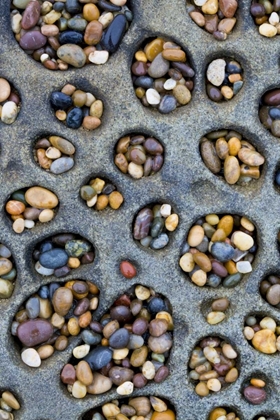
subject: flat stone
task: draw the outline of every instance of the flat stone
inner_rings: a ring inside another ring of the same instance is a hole
[[[50,168],[50,172],[54,173],[55,174],[59,174],[64,173],[70,170],[74,165],[74,160],[70,157],[62,157],[53,161]]]
[[[221,86],[223,82],[225,77],[225,73],[226,61],[223,59],[217,59],[212,61],[209,65],[207,69],[207,78],[210,83],[215,86]]]
[[[159,53],[152,62],[148,70],[148,73],[150,77],[155,78],[160,78],[162,77],[168,72],[170,65],[169,61],[165,60],[162,56],[162,53]]]
[[[65,62],[71,65],[76,68],[80,68],[84,66],[86,61],[86,55],[81,47],[77,45],[68,43],[65,43],[65,44],[59,47],[57,51],[57,56]]]
[[[50,269],[55,269],[61,267],[62,267],[67,264],[68,260],[68,256],[67,252],[62,249],[58,248],[54,248],[49,251],[42,253],[39,258],[39,261],[42,266],[47,268]]]

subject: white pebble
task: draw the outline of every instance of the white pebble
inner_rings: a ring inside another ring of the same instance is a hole
[[[31,348],[27,348],[29,349],[25,349],[21,354],[21,358],[23,362],[27,365],[31,367],[39,367],[41,364],[41,359],[38,353],[35,349]]]
[[[200,6],[200,7],[204,5],[205,4],[207,0],[194,0],[194,2],[196,6]]]
[[[154,365],[151,361],[147,361],[143,364],[142,369],[142,373],[146,379],[151,380],[154,378],[156,372],[155,371],[155,367]]]
[[[109,12],[105,12],[101,14],[98,20],[102,25],[104,30],[106,28],[107,28],[112,21],[113,21],[114,17],[113,13]]]
[[[43,63],[51,58],[50,57],[48,54],[44,53],[40,56],[40,61]]]
[[[72,388],[72,394],[74,398],[81,399],[85,397],[87,393],[87,388],[83,383],[79,381],[75,381]]]
[[[239,273],[245,274],[250,272],[252,271],[252,267],[250,262],[248,261],[240,261],[236,263],[236,269],[237,269]]]
[[[54,217],[54,211],[51,209],[45,209],[40,213],[38,218],[41,223],[45,223],[51,221]]]
[[[203,353],[207,360],[211,363],[216,364],[220,363],[220,358],[215,348],[207,346],[203,349]]]
[[[170,78],[169,80],[168,78],[164,84],[164,89],[166,90],[170,90],[174,89],[177,84],[177,83],[174,79]]]
[[[50,269],[42,266],[38,260],[35,265],[35,269],[38,273],[42,275],[49,276],[53,274],[54,273],[54,269]]]
[[[108,60],[109,56],[109,52],[104,50],[100,51],[97,50],[91,53],[90,53],[88,58],[90,62],[98,65],[105,64]]]
[[[217,59],[212,61],[209,65],[207,69],[207,80],[215,86],[221,86],[224,80],[225,76],[225,71],[226,63],[224,59]]]
[[[277,33],[277,28],[274,26],[268,23],[264,23],[259,26],[259,33],[264,36],[267,37],[274,37]]]
[[[127,381],[125,382],[119,386],[116,390],[119,395],[128,395],[132,394],[134,387],[133,383],[129,381]]]
[[[12,16],[11,20],[11,24],[12,30],[15,34],[18,34],[21,30],[21,22],[22,18],[21,14],[17,13],[17,14]]]
[[[18,233],[22,233],[23,232],[25,227],[24,221],[25,220],[20,218],[14,221],[12,226],[14,231],[14,232]]]
[[[86,101],[85,106],[90,107],[96,100],[96,99],[93,94],[92,94],[89,92],[87,92],[86,95]]]
[[[269,18],[269,23],[274,26],[278,24],[279,22],[279,16],[276,12],[272,12]]]
[[[275,332],[277,326],[275,321],[270,317],[265,317],[261,320],[260,325],[260,327],[263,329],[268,329],[272,331],[273,332]]]
[[[16,104],[12,101],[8,101],[3,105],[2,110],[1,117],[1,121],[6,124],[13,124],[16,119],[18,113],[18,109]]]
[[[128,166],[128,173],[135,179],[139,179],[143,177],[144,171],[142,165],[135,164],[134,162],[130,162]]]
[[[146,91],[146,96],[147,102],[151,105],[158,105],[160,102],[160,95],[155,89],[151,88]]]
[[[24,227],[28,229],[32,229],[35,225],[35,222],[32,220],[25,219],[24,222]]]
[[[92,207],[96,204],[97,200],[97,194],[89,200],[87,201],[87,205],[88,207]]]
[[[163,204],[160,209],[161,216],[165,218],[166,218],[171,215],[171,205],[167,204]]]
[[[73,353],[74,357],[78,359],[82,359],[84,357],[89,353],[90,347],[88,344],[83,344],[85,345],[78,346],[73,349]]]
[[[54,147],[49,147],[46,151],[46,157],[50,158],[51,159],[56,159],[61,157],[61,153],[60,150]]]

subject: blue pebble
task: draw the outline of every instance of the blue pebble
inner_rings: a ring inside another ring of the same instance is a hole
[[[215,274],[210,274],[207,279],[206,285],[212,287],[216,288],[217,287],[218,287],[221,283],[222,278]]]
[[[136,78],[134,82],[135,86],[145,88],[143,89],[148,89],[153,87],[153,78],[152,78],[148,76],[140,76]]]
[[[69,30],[70,31],[65,31],[60,34],[59,38],[59,42],[61,45],[66,44],[82,44],[84,40],[83,33]]]
[[[53,247],[53,246],[51,242],[45,242],[41,244],[40,249],[40,253],[47,252],[45,251],[50,251]]]
[[[232,259],[234,255],[235,251],[233,247],[229,244],[224,242],[214,242],[211,248],[211,253],[215,259],[216,259],[221,262],[226,262]]]
[[[77,129],[81,126],[83,118],[83,112],[81,108],[75,107],[67,114],[66,123],[67,127],[75,129]]]
[[[52,301],[52,299],[54,294],[56,290],[60,287],[61,287],[59,283],[54,282],[50,284],[49,287],[49,296]]]
[[[154,315],[162,311],[168,311],[166,304],[162,298],[158,297],[155,297],[151,299],[148,304],[148,310]]]
[[[68,260],[68,255],[63,249],[57,248],[52,249],[52,250],[42,253],[39,258],[39,261],[42,266],[50,269],[54,269],[59,268],[67,264]]]
[[[50,102],[55,109],[64,110],[65,110],[72,106],[73,103],[71,97],[61,92],[57,91],[51,94]]]
[[[116,15],[112,22],[109,26],[105,33],[104,32],[100,43],[104,50],[106,50],[110,53],[112,53],[116,52],[121,42],[126,30],[126,26],[127,22],[126,17],[122,14]]]
[[[177,102],[176,98],[172,95],[164,95],[162,98],[158,108],[159,112],[163,114],[167,114],[171,112],[176,109],[177,103]]]
[[[49,287],[45,285],[41,287],[38,292],[39,297],[43,299],[48,299],[50,294],[49,291]]]
[[[269,110],[269,114],[272,119],[280,119],[280,109],[278,108],[270,108]]]

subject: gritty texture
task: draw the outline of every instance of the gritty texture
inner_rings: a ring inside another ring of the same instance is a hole
[[[18,349],[10,332],[10,325],[19,305],[41,286],[55,280],[51,277],[45,278],[36,273],[31,262],[32,250],[37,242],[55,233],[73,231],[91,241],[96,248],[96,257],[93,264],[81,267],[68,277],[94,281],[101,291],[101,303],[93,318],[98,319],[119,295],[135,283],[142,283],[152,287],[169,298],[173,307],[174,323],[174,344],[170,359],[171,374],[163,384],[150,384],[145,389],[135,391],[134,395],[156,395],[167,398],[175,405],[178,420],[206,420],[214,406],[232,406],[243,419],[250,420],[260,412],[279,413],[279,356],[262,355],[252,348],[243,336],[244,317],[250,313],[269,315],[280,322],[279,312],[262,299],[258,290],[261,279],[270,272],[280,272],[280,262],[276,239],[280,227],[279,210],[279,194],[273,186],[274,174],[280,154],[280,142],[261,125],[258,116],[258,102],[265,90],[271,89],[279,83],[279,56],[278,39],[266,39],[260,35],[250,15],[250,1],[240,0],[237,27],[225,43],[219,43],[194,23],[188,15],[185,0],[170,1],[166,0],[132,1],[135,18],[119,49],[104,66],[80,69],[57,73],[44,69],[21,50],[11,30],[9,20],[9,1],[1,0],[0,75],[12,82],[21,95],[22,105],[19,115],[13,126],[0,125],[1,135],[0,175],[2,180],[0,195],[1,208],[0,239],[12,251],[18,271],[15,289],[11,299],[0,301],[1,324],[0,331],[0,390],[9,389],[18,397],[22,407],[15,417],[24,420],[59,420],[67,418],[77,420],[89,409],[117,397],[116,391],[75,401],[60,383],[59,373],[80,338],[74,338],[68,349],[45,361],[40,369],[33,370],[22,363]],[[251,275],[247,275],[236,288],[221,291],[201,289],[191,283],[179,267],[180,250],[189,229],[199,216],[211,213],[228,213],[246,215],[257,227],[259,247]],[[144,108],[134,94],[130,73],[134,52],[146,37],[164,35],[179,43],[191,58],[196,74],[192,100],[188,106],[177,109],[169,115],[161,115],[156,111]],[[253,142],[266,159],[260,180],[247,186],[230,186],[210,172],[203,163],[199,151],[200,137],[218,128],[235,129]],[[193,384],[187,379],[187,365],[192,350],[199,339],[210,335],[226,337],[240,353],[240,378],[232,385],[217,394],[201,400],[194,392]],[[165,148],[165,160],[162,170],[155,176],[136,181],[120,173],[114,164],[114,145],[120,137],[133,131],[150,134],[159,139]],[[4,211],[4,204],[11,192],[32,185],[40,185],[51,190],[59,197],[60,205],[56,218],[48,224],[39,226],[22,234],[20,238],[11,230],[11,223]],[[93,132],[70,130],[56,119],[49,103],[50,93],[61,88],[68,82],[95,94],[105,103],[102,125]],[[180,223],[168,246],[159,252],[143,249],[132,238],[132,223],[136,212],[151,202],[170,202],[180,219]],[[210,61],[228,53],[242,64],[244,71],[244,88],[229,103],[215,104],[207,97],[204,80],[206,67]],[[34,140],[49,134],[59,135],[71,141],[77,150],[74,168],[69,172],[58,176],[47,174],[34,162],[32,152]],[[110,178],[124,196],[124,204],[118,212],[92,212],[79,198],[79,189],[89,178],[97,175]],[[256,367],[271,379],[272,392],[260,409],[246,403],[241,395],[242,383],[255,371]],[[201,311],[201,302],[217,297],[229,297],[234,315],[220,325],[214,326],[207,324]],[[137,266],[138,275],[130,281],[123,278],[118,269],[121,260],[130,258]]]

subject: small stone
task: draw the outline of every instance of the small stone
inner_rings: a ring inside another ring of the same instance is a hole
[[[158,92],[154,89],[148,89],[146,92],[146,96],[147,102],[151,105],[158,105],[160,102],[161,98]]]
[[[174,95],[164,95],[162,98],[158,109],[160,113],[165,114],[169,113],[176,109],[177,105],[177,101]]]
[[[90,348],[91,347],[87,344],[82,345],[78,346],[73,349],[73,356],[77,359],[81,359],[85,357],[89,354]]]
[[[240,175],[240,168],[239,163],[236,157],[234,156],[229,156],[225,158],[224,167],[224,175],[227,182],[232,185],[236,183],[239,179]]]
[[[221,262],[226,262],[232,259],[234,255],[235,251],[235,249],[229,244],[225,242],[214,242],[211,248],[211,253],[215,259],[216,259]]]
[[[246,274],[252,272],[252,267],[250,262],[248,261],[240,261],[236,263],[236,269],[237,269],[239,273]]]
[[[122,194],[117,191],[113,191],[109,196],[109,204],[112,209],[117,210],[122,204],[124,200]]]
[[[1,299],[5,299],[10,298],[13,292],[14,288],[14,286],[12,282],[11,281],[0,278],[0,297]]]
[[[4,402],[10,407],[15,410],[19,410],[20,409],[20,405],[18,401],[11,392],[7,391],[6,391],[2,393],[2,397],[1,397]]]
[[[1,121],[4,123],[9,125],[14,123],[18,114],[18,108],[16,104],[12,101],[7,101],[9,102],[5,102],[2,108],[1,115]]]
[[[255,349],[263,353],[268,354],[272,354],[276,352],[277,351],[276,344],[276,338],[275,333],[268,329],[263,329],[261,330],[256,332],[252,340],[252,343]]]
[[[0,78],[0,103],[6,101],[9,97],[11,93],[11,87],[9,83],[6,79],[2,78]]]
[[[236,231],[233,236],[232,239],[232,240],[234,244],[239,250],[244,251],[248,251],[254,245],[254,241],[252,237],[249,235],[241,231]]]
[[[41,364],[41,359],[38,353],[35,349],[31,348],[27,348],[29,349],[25,349],[21,354],[21,358],[24,363],[28,366],[33,367],[39,367]]]
[[[134,384],[132,382],[128,381],[126,381],[116,389],[116,392],[120,395],[128,395],[132,394],[134,388]]]
[[[168,71],[170,66],[169,61],[163,58],[162,53],[159,53],[154,59],[151,64],[151,65],[148,70],[148,73],[150,77],[155,78],[160,78],[164,76]]]
[[[215,86],[221,86],[223,82],[225,77],[225,73],[226,61],[222,59],[216,59],[211,62],[208,67],[207,72],[207,78],[210,83]]]
[[[72,394],[74,398],[80,399],[85,397],[87,393],[87,388],[83,383],[79,381],[75,381],[72,388]]]
[[[259,33],[264,36],[267,37],[274,37],[277,33],[277,28],[269,23],[264,23],[259,26]]]
[[[173,94],[176,99],[179,103],[181,105],[185,105],[189,103],[191,99],[191,93],[189,89],[184,85],[180,84],[177,84],[173,90]]]
[[[128,261],[122,261],[120,264],[120,271],[122,275],[126,278],[130,279],[136,276],[137,274],[137,273],[136,269],[134,265]]]
[[[267,394],[265,390],[254,386],[248,386],[244,388],[243,392],[244,396],[249,403],[256,405],[258,405],[262,403],[266,400],[267,396]]]
[[[150,247],[155,250],[161,249],[165,247],[166,247],[169,242],[169,238],[167,234],[163,233],[162,233],[156,238],[152,239],[151,244],[150,242]]]
[[[218,0],[207,0],[205,4],[202,7],[202,12],[207,15],[213,15],[217,13],[218,11]]]
[[[92,52],[89,54],[88,59],[91,63],[99,65],[105,64],[108,61],[109,57],[109,52],[104,50],[101,51],[97,50],[93,52]]]
[[[226,315],[222,312],[215,311],[211,312],[207,315],[207,322],[212,325],[215,325],[221,322],[225,319]]]
[[[42,266],[47,268],[50,269],[54,269],[62,267],[67,264],[68,260],[68,254],[62,249],[58,248],[54,248],[41,254],[39,258],[39,261]]]
[[[115,16],[112,22],[109,26],[101,40],[101,44],[102,48],[110,53],[112,53],[116,52],[121,42],[125,32],[126,28],[127,21],[125,16],[122,14],[120,14]]]
[[[194,225],[190,230],[187,239],[188,244],[192,247],[195,247],[199,245],[202,241],[204,237],[204,230],[201,226],[197,225]]]

